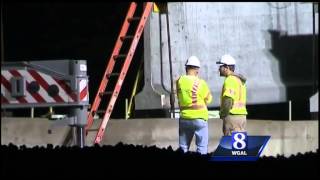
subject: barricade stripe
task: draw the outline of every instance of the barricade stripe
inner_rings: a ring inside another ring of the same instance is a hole
[[[1,93],[5,95],[10,95],[7,98],[9,104],[19,103],[16,99],[11,97],[11,87],[10,82],[6,79],[10,79],[12,76],[9,72],[5,71],[1,71]]]
[[[41,97],[39,93],[31,93],[30,90],[27,89],[30,94],[38,101],[36,102],[42,103],[46,103],[46,101],[42,96]],[[27,86],[29,86],[29,84],[31,83],[27,82]]]
[[[27,93],[25,97],[29,104],[30,103],[36,103],[37,101],[32,95],[32,97],[29,95]],[[22,74],[17,71],[18,70],[13,69],[11,70],[10,71],[10,72],[13,76],[18,77],[23,77],[23,75],[20,75]],[[27,81],[26,82],[27,84]]]
[[[20,70],[17,72],[21,74],[20,75],[25,77],[26,79],[26,85],[27,89],[26,87],[28,93],[39,103],[46,103],[46,101],[42,96],[41,97],[39,93],[31,93],[29,89],[28,88],[28,87],[33,80],[30,81],[31,78],[27,78],[30,77],[29,74],[27,74],[25,70]],[[30,82],[27,81],[29,80]]]
[[[4,84],[1,84],[1,94],[3,95],[6,96],[4,95],[5,93],[6,88],[2,85]]]
[[[80,93],[80,100],[83,100],[87,95],[87,87],[89,86],[86,86]]]
[[[11,92],[11,87],[10,82],[6,79],[5,78],[1,73],[1,84],[3,84],[6,89],[10,92]]]
[[[21,103],[28,103],[28,101],[23,97],[17,97],[16,99]]]
[[[27,88],[26,88],[27,92],[37,101],[33,101],[36,102],[41,103],[45,103],[46,101],[37,93],[31,93],[29,89]],[[26,79],[26,87],[27,87],[28,87],[31,82],[29,84],[27,76],[25,75],[25,71],[21,70],[14,73],[20,74],[18,75],[20,76],[24,76]]]
[[[16,98],[19,102],[20,103],[28,103],[26,99],[23,97],[16,97],[15,100]],[[11,93],[12,91],[11,86],[9,81],[4,78],[3,80],[7,82],[4,82],[8,85],[9,84],[10,89],[8,89]]]
[[[47,91],[48,91],[49,86],[45,80],[34,70],[28,70],[28,71],[35,80]],[[63,99],[58,95],[54,96],[53,99],[57,102],[63,102]]]
[[[50,96],[48,94],[45,89],[41,86],[39,86],[39,91],[37,93],[39,96],[43,98],[45,103],[55,103],[55,100]],[[25,70],[19,70],[20,74],[21,74],[26,78],[27,82],[31,82],[30,83],[34,81],[37,81]]]
[[[59,87],[61,86],[55,82],[57,81],[54,80],[52,76],[45,74],[41,72],[37,72],[46,82],[49,85],[56,85],[59,90],[58,96],[59,95],[61,97],[64,102],[68,102],[70,98],[69,97],[67,93],[61,88],[63,87]]]
[[[1,92],[1,103],[6,104],[10,103],[9,102],[4,96]]]
[[[2,85],[4,84],[1,84],[1,94],[8,100],[8,104],[17,104],[19,103],[16,98],[11,97],[11,92],[7,91],[9,90]]]
[[[70,95],[68,96],[72,98],[71,99],[75,102],[77,101],[77,97],[75,93],[73,92],[72,91],[70,87],[71,86],[69,86],[64,82],[66,81],[60,80],[58,79],[53,77],[53,78],[66,93],[66,94]]]

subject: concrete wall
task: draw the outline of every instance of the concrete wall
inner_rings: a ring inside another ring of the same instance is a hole
[[[200,70],[200,76],[208,82],[214,97],[214,102],[209,107],[217,107],[220,102],[219,98],[221,87],[223,82],[223,78],[219,77],[218,67],[215,63],[221,55],[228,53],[235,57],[237,64],[236,71],[247,77],[248,96],[247,98],[248,104],[274,103],[287,101],[287,95],[285,77],[282,76],[279,59],[271,53],[272,45],[272,31],[278,32],[282,35],[291,36],[312,35],[313,30],[312,15],[312,3],[286,2],[242,2],[238,3],[228,2],[174,2],[168,4],[169,18],[170,46],[171,52],[173,79],[176,80],[180,75],[185,73],[184,66],[186,59],[191,55],[195,55],[200,58],[202,66]],[[144,33],[145,61],[145,86],[142,92],[136,96],[136,109],[153,109],[166,108],[170,107],[168,91],[170,91],[170,84],[169,49],[165,14],[152,13],[150,17]],[[313,82],[309,79],[293,83],[298,87],[300,83],[311,86]],[[318,34],[318,14],[316,14],[316,34]],[[159,95],[165,96],[164,100]],[[154,102],[150,105],[149,101]]]
[[[7,144],[11,142],[17,145],[25,145],[29,147],[35,146],[37,145],[42,146],[46,146],[47,144],[60,145],[62,144],[64,139],[67,134],[69,128],[66,126],[62,126],[59,128],[53,130],[51,135],[48,131],[53,123],[54,122],[47,119],[41,118],[33,118],[35,119],[27,118],[5,118],[1,117],[1,144]]]
[[[319,110],[319,101],[318,103],[319,99],[319,92],[315,93],[310,99],[310,112],[318,112]]]
[[[274,121],[252,120],[248,120],[247,127],[247,131],[249,135],[271,135],[271,139],[264,150],[262,155],[271,156],[275,156],[278,154],[289,156],[301,152],[315,151],[318,147],[318,120],[314,121]],[[178,121],[171,119],[131,119],[129,120],[110,120],[107,126],[102,144],[110,145],[114,145],[120,142],[127,144],[141,145],[150,146],[155,145],[162,148],[170,146],[174,149],[178,149]],[[11,142],[17,145],[24,144],[31,147],[37,145],[41,145],[46,146],[48,143],[56,145],[61,145],[68,131],[68,127],[63,127],[53,129],[52,134],[48,134],[48,129],[53,122],[46,119],[34,118],[36,119],[12,118],[1,118],[1,140],[2,144],[7,144]],[[219,119],[209,119],[209,152],[213,152],[217,147],[222,135],[222,121]],[[89,132],[87,139],[87,145],[91,145],[95,136],[95,132]],[[191,147],[191,151],[195,151],[194,140]],[[98,122],[95,121],[93,128],[98,126]]]

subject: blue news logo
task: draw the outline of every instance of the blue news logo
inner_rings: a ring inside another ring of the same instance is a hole
[[[271,136],[248,136],[246,132],[233,132],[231,136],[223,136],[220,141],[219,145],[213,154],[213,155],[210,160],[215,161],[256,161],[260,156],[265,146],[269,140]]]
[[[232,152],[231,150],[232,155],[247,155],[247,150],[246,152],[247,144],[247,133],[245,132],[232,132]]]

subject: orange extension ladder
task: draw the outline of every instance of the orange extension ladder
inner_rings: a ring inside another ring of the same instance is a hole
[[[87,118],[88,123],[85,129],[87,136],[89,128],[92,126],[94,117],[97,112],[99,106],[101,101],[101,98],[105,95],[112,94],[109,101],[102,121],[100,125],[94,141],[94,143],[100,143],[103,137],[105,129],[112,112],[123,83],[130,65],[138,43],[144,29],[145,24],[152,10],[153,6],[153,2],[145,2],[141,18],[134,16],[137,8],[137,3],[133,2],[130,5],[130,6],[118,37],[116,43],[104,74],[102,79],[97,93],[95,97],[94,101]],[[118,78],[113,91],[105,92],[108,83],[111,76],[118,76]],[[130,25],[134,21],[139,21],[138,26],[136,26],[135,33],[134,35],[127,35],[128,30]],[[119,54],[122,47],[124,41],[131,41],[129,51],[125,54]],[[123,63],[120,73],[114,73],[114,67],[116,62]]]

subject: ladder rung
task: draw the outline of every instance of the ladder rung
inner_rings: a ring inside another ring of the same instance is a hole
[[[131,17],[133,18],[128,18],[128,22],[140,20],[142,18],[140,17]]]
[[[123,58],[124,58],[128,55],[124,54],[121,54],[113,56],[114,59]]]
[[[86,131],[98,131],[100,129],[89,129]]]
[[[133,35],[129,35],[127,36],[123,36],[119,38],[123,41],[127,39],[133,39],[135,37]]]
[[[121,74],[119,73],[110,73],[112,74],[107,74],[107,76],[108,78],[112,76],[119,76]]]
[[[105,113],[107,111],[103,110],[97,110],[96,113]]]
[[[109,91],[107,92],[101,92],[99,93],[100,97],[104,95],[109,95],[113,93],[114,92]]]

